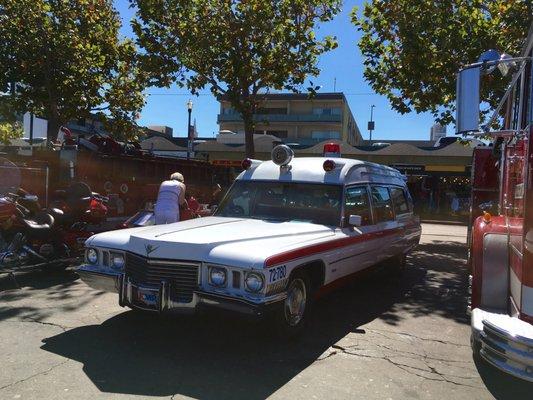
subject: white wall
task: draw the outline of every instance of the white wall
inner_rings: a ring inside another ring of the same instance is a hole
[[[33,131],[33,138],[42,137],[47,137],[47,120],[39,118],[34,116]],[[25,113],[23,117],[24,131],[24,137],[29,139],[30,133],[30,121],[31,123],[30,113]]]

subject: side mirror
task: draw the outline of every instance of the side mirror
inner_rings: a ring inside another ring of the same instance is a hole
[[[348,221],[349,225],[354,226],[362,226],[362,217],[359,215],[350,215]]]
[[[461,134],[469,132],[479,132],[480,96],[480,78],[481,68],[478,66],[464,69],[457,74],[456,122],[456,133]]]

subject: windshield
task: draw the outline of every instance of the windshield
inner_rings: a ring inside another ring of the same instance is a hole
[[[237,181],[225,197],[215,215],[225,217],[234,217],[281,221],[302,221],[325,225],[338,226],[340,221],[342,186],[336,185],[259,181]]]

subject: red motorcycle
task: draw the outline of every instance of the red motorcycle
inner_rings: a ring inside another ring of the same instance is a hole
[[[18,188],[20,180],[13,179],[16,173],[0,175],[0,272],[12,273],[21,270],[40,267],[48,269],[61,270],[78,261],[83,254],[85,241],[94,234],[87,228],[89,223],[100,223],[107,215],[106,198],[92,193],[86,184],[75,184],[65,191],[63,199],[55,201],[53,206],[45,210],[41,209],[38,197]]]

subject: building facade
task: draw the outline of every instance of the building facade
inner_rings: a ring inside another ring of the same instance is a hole
[[[359,145],[362,140],[361,134],[343,93],[320,93],[311,98],[306,94],[290,93],[261,94],[257,112],[254,118],[256,123],[255,134],[260,135],[270,135],[289,143],[296,143],[304,145],[312,145],[327,140],[338,140],[351,145]],[[244,142],[244,125],[241,117],[232,107],[229,101],[222,99],[218,117],[219,131],[236,134]]]
[[[430,129],[430,140],[434,142],[438,141],[441,138],[446,136],[447,131],[446,126],[444,126],[438,123],[435,123]]]

